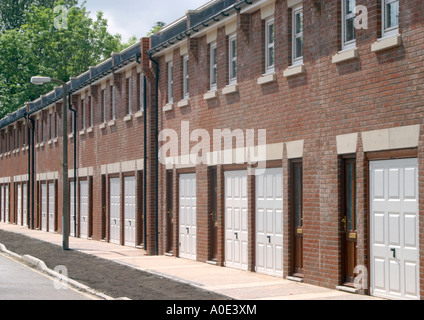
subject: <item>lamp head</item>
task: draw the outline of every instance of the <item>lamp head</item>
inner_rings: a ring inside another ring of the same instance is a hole
[[[35,85],[43,85],[43,84],[51,82],[53,80],[49,77],[45,77],[35,76],[37,77],[32,77],[31,79],[31,83]]]

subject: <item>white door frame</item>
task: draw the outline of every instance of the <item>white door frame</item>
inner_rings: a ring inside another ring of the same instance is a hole
[[[191,260],[197,260],[197,186],[196,173],[190,173],[188,174],[180,174],[179,177],[179,257]]]
[[[256,224],[256,251],[256,272],[281,277],[283,276],[283,180],[282,167],[266,169],[264,174],[256,176],[255,188],[256,202],[255,216]]]
[[[418,158],[370,161],[369,165],[370,175],[370,198],[369,202],[370,208],[370,247],[370,291],[371,295],[393,299],[420,299],[419,244],[419,215]]]
[[[248,205],[247,190],[248,186],[247,179],[248,175],[247,170],[241,170],[239,171],[226,171],[224,175],[225,177],[225,261],[225,266],[232,268],[244,270],[248,270]]]

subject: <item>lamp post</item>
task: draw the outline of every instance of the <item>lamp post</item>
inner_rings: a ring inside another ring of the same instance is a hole
[[[54,82],[60,84],[63,88],[63,93],[62,124],[63,146],[63,154],[62,158],[63,166],[63,174],[62,197],[62,215],[63,237],[63,241],[62,245],[64,250],[69,250],[69,235],[70,231],[69,224],[70,226],[69,215],[70,204],[69,193],[68,163],[68,148],[67,125],[67,107],[68,103],[67,84],[63,81],[55,79],[48,77],[31,77],[31,83],[37,85],[42,85],[47,83]]]

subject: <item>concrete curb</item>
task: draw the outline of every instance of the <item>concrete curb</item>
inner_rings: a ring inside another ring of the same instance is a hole
[[[55,271],[48,268],[45,263],[41,260],[31,256],[27,255],[22,256],[8,250],[4,245],[0,243],[0,251],[14,258],[19,260],[30,267],[61,281],[66,284],[82,292],[84,292],[97,297],[104,300],[132,300],[125,297],[115,299],[105,294],[98,292],[91,288],[74,280],[70,279]]]

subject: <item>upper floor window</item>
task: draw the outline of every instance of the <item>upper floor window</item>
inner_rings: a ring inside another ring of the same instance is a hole
[[[355,10],[356,4],[356,0],[342,0],[342,49],[348,49],[356,47],[356,33],[354,24],[356,16]]]
[[[217,47],[216,43],[210,45],[210,90],[216,90],[217,88]]]
[[[302,64],[303,62],[303,7],[300,6],[293,9],[293,14],[292,18],[293,22],[292,41],[292,58],[293,56],[292,63],[293,65]]]
[[[110,87],[110,96],[111,104],[110,102],[111,114],[111,118],[112,120],[116,120],[116,94],[115,87],[116,86],[112,85]]]
[[[86,108],[85,107],[85,99],[81,100],[81,130],[84,130],[85,128],[85,123],[86,125],[85,119],[85,115],[86,117],[85,112]]]
[[[399,0],[382,0],[382,37],[390,36],[398,33],[399,23]]]
[[[265,73],[272,72],[274,72],[275,60],[275,40],[274,23],[274,19],[270,19],[266,21],[265,40],[265,48],[266,52],[265,57]]]
[[[132,81],[131,76],[129,79],[128,77],[126,81],[127,93],[127,114],[130,115],[132,114]]]
[[[145,96],[145,78],[143,73],[140,73],[139,76],[139,111],[143,111],[144,110]]]
[[[237,81],[237,39],[235,35],[229,37],[229,83],[234,85]]]
[[[88,122],[90,127],[93,127],[94,117],[94,100],[93,96],[90,96],[89,101],[89,112],[88,117],[89,115],[89,120]]]
[[[107,119],[107,113],[106,96],[106,90],[102,90],[102,119],[103,123],[106,123]]]
[[[183,93],[184,99],[188,99],[189,97],[189,58],[187,54],[183,59]]]
[[[174,63],[170,62],[168,64],[168,102],[169,104],[173,103],[173,87],[174,87],[173,64]]]

